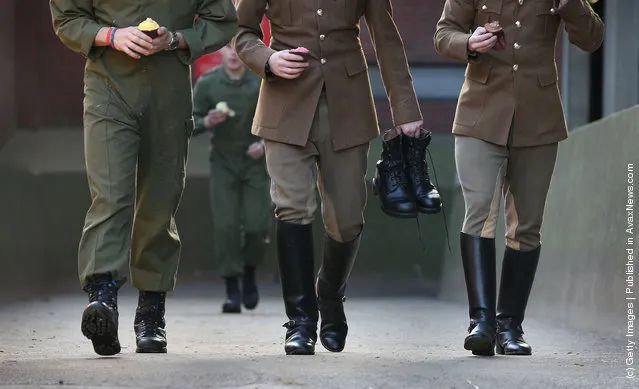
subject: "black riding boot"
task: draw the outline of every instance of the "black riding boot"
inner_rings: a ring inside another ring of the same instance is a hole
[[[426,154],[427,148],[431,140],[431,133],[428,131],[423,131],[418,138],[414,138],[403,135],[402,143],[403,151],[406,161],[406,170],[413,190],[415,194],[415,198],[418,211],[427,214],[433,214],[441,211],[441,199],[439,193],[430,180],[426,158]]]
[[[404,166],[404,161],[402,147],[402,137],[389,130],[384,134],[382,144],[383,148],[381,158],[376,165],[376,174],[373,180],[373,191],[379,198],[382,211],[388,215],[399,218],[413,218],[417,217],[417,209],[414,196],[410,189],[409,182]]]
[[[225,285],[227,297],[226,301],[223,303],[222,310],[223,313],[241,313],[241,296],[238,277],[225,277]]]
[[[321,317],[320,340],[323,346],[328,350],[334,352],[340,352],[344,349],[348,328],[343,305],[345,288],[359,248],[360,236],[349,242],[341,243],[334,240],[326,234],[325,239],[322,265],[319,271],[317,282],[317,290],[318,304]]]
[[[468,330],[469,334],[464,340],[464,349],[471,350],[474,355],[494,356],[496,330],[495,315],[496,293],[496,268],[495,239],[477,237],[461,233],[461,249],[469,306],[470,325]]]
[[[146,292],[140,291],[138,304],[134,321],[134,328],[136,336],[137,353],[167,353],[167,343],[165,327],[165,306],[166,292]]]
[[[120,353],[121,349],[118,336],[118,326],[119,316],[117,303],[118,283],[107,276],[98,276],[92,280],[85,286],[84,291],[88,293],[89,299],[89,303],[82,314],[81,329],[83,335],[92,341],[94,351],[99,355],[105,356],[114,355]]]
[[[535,276],[539,259],[541,246],[529,251],[518,251],[507,247],[504,254],[502,269],[499,299],[497,310],[497,342],[496,349],[499,354],[512,355],[532,355],[532,348],[523,338],[522,323]]]
[[[311,355],[315,353],[315,345],[317,337],[318,307],[314,287],[314,269],[312,225],[299,225],[277,220],[277,238],[278,260],[285,310],[289,321],[283,326],[287,328],[285,343],[285,351],[287,355]]]

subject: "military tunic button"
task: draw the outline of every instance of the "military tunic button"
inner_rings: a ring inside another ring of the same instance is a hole
[[[521,23],[520,21],[516,21],[515,24],[517,28],[521,28]]]
[[[482,8],[482,10],[487,10],[487,6],[485,5],[483,5]]]
[[[322,33],[319,37],[321,41],[324,41],[325,37],[324,33],[323,35]]]
[[[513,49],[519,50],[521,47],[521,45],[516,42],[515,42],[513,46],[515,48]]]
[[[322,63],[320,64],[324,64],[328,61],[325,60],[327,59],[321,58],[320,62]]]
[[[321,16],[323,15],[323,11],[322,9],[318,9],[317,11],[317,15]]]
[[[523,5],[523,0],[519,0],[519,4],[522,5]]]
[[[556,9],[555,8],[551,8],[550,10],[551,14],[555,14],[556,13]]]
[[[513,66],[513,70],[516,72],[517,71],[519,66],[517,65],[519,64],[514,64]]]

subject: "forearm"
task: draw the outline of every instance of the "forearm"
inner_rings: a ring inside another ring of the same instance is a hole
[[[237,9],[239,23],[237,35],[233,38],[233,46],[238,56],[246,66],[261,78],[266,79],[265,67],[271,55],[277,52],[266,45],[262,41],[264,37],[261,24],[266,8],[266,0],[238,0]]]
[[[475,16],[475,12],[473,2],[468,0],[446,0],[441,16],[436,26],[436,31],[433,38],[435,50],[441,55],[448,58],[465,62],[469,60],[468,53],[468,41],[471,36],[470,30],[472,27],[472,22]]]
[[[568,0],[566,3],[561,5],[558,10],[559,14],[564,22],[568,37],[571,43],[585,51],[592,52],[597,50],[603,42],[604,36],[604,25],[600,17],[594,11],[591,6],[583,0]]]
[[[385,90],[389,100],[393,122],[397,125],[423,120],[421,114],[408,64],[402,39],[392,17],[392,11],[389,0],[368,1],[365,18],[375,50]]]

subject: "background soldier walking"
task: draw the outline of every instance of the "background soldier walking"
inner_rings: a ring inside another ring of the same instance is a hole
[[[92,203],[87,215],[79,248],[79,273],[82,286],[89,295],[90,302],[83,314],[81,326],[83,334],[92,340],[95,352],[102,355],[119,354],[117,293],[130,271],[131,282],[140,292],[135,321],[137,352],[166,352],[164,309],[166,292],[174,290],[181,246],[175,220],[184,185],[188,144],[193,128],[190,64],[201,55],[217,50],[229,42],[237,28],[236,12],[231,0],[184,0],[169,2],[135,2],[120,0],[98,2],[89,0],[50,0],[54,30],[64,44],[88,59],[85,69],[84,130],[86,164]],[[147,17],[155,20],[146,23],[149,36],[137,28]]]
[[[523,338],[522,322],[533,283],[541,249],[541,227],[546,200],[555,164],[559,142],[568,138],[557,80],[555,46],[560,26],[563,21],[571,43],[586,51],[595,51],[602,45],[604,25],[586,0],[447,0],[434,37],[436,50],[442,55],[468,63],[465,81],[460,94],[453,127],[456,164],[466,207],[460,242],[469,304],[470,325],[464,346],[474,354],[493,355],[495,348],[499,354],[528,355],[533,351]],[[496,308],[496,272],[495,227],[502,195],[505,199],[506,217],[506,248],[503,258],[499,298]]]
[[[251,133],[251,127],[257,103],[261,79],[250,71],[245,71],[245,66],[239,59],[231,46],[227,45],[221,50],[223,65],[200,77],[195,87],[194,98],[195,135],[211,131],[210,176],[210,195],[214,226],[213,236],[219,275],[225,279],[227,299],[222,308],[225,313],[241,313],[241,300],[248,310],[257,307],[259,298],[255,277],[256,268],[264,259],[272,217],[272,209],[269,194],[269,180],[264,157],[264,145],[260,138]],[[239,286],[239,276],[243,276],[241,293]]]

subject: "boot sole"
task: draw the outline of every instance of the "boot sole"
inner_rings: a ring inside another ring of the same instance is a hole
[[[85,337],[92,341],[93,347],[96,354],[103,356],[110,356],[115,355],[121,352],[121,348],[118,337],[118,327],[109,310],[100,303],[94,302],[89,305],[85,310],[82,317],[81,330]]]
[[[495,344],[486,338],[478,337],[473,337],[465,340],[464,345],[464,349],[471,351],[473,355],[486,356],[495,356]]]
[[[437,209],[423,208],[418,208],[419,213],[428,214],[436,214],[441,212],[441,208]]]
[[[142,348],[138,347],[137,349],[136,347],[136,353],[167,353],[167,349],[166,347],[160,348]]]
[[[287,356],[288,355],[314,355],[315,353],[315,351],[314,350],[296,349],[294,350],[285,350]]]
[[[531,356],[532,352],[523,351],[517,352],[506,352],[503,348],[498,345],[496,345],[495,349],[496,353],[500,355],[511,356]]]

